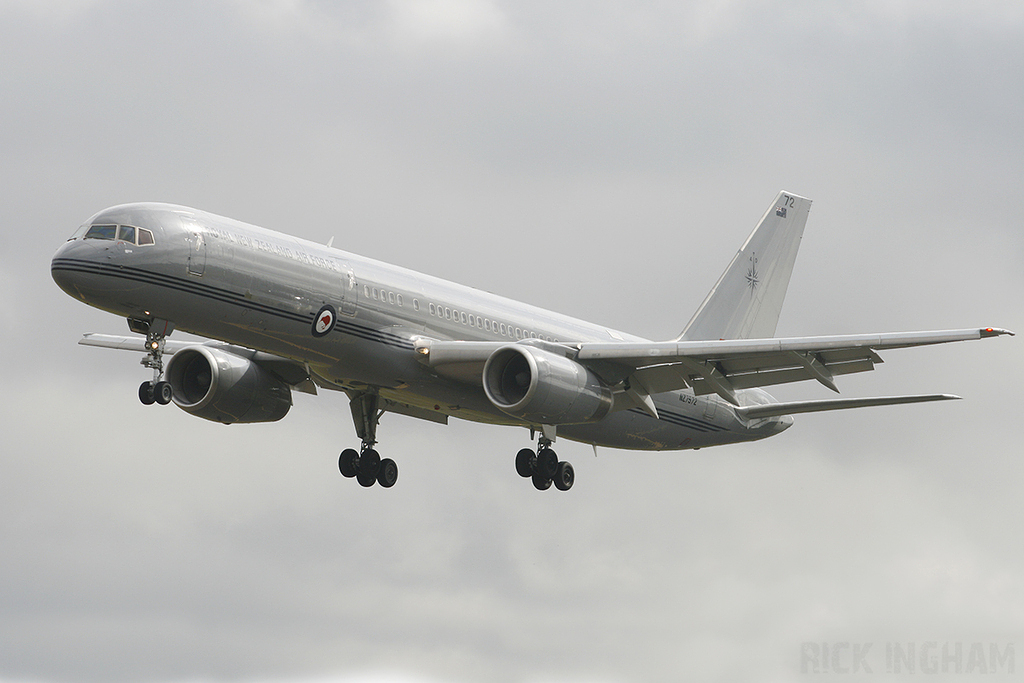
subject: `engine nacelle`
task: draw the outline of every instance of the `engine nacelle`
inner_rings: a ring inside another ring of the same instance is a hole
[[[279,420],[286,415],[292,404],[290,387],[245,357],[219,349],[198,345],[184,348],[176,352],[166,365],[166,378],[172,387],[174,403],[187,412],[202,418],[226,424],[268,422]]]
[[[590,370],[572,359],[535,347],[523,345],[508,345],[498,349],[487,359],[483,372],[483,386],[488,399],[504,412],[536,424],[572,424],[598,421],[606,415],[612,406],[612,393]]]

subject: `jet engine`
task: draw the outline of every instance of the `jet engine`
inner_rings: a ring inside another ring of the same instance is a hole
[[[196,416],[225,424],[267,422],[279,420],[286,415],[292,404],[290,386],[245,357],[220,349],[197,345],[183,348],[175,353],[166,365],[166,378],[172,387],[174,403],[187,412]]]
[[[612,393],[593,372],[572,359],[535,347],[524,345],[508,345],[495,350],[485,363],[483,374],[483,386],[488,399],[498,408],[509,414],[536,424],[572,424],[598,421],[606,415],[612,406]]]

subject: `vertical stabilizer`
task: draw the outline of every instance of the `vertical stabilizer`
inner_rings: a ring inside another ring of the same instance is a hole
[[[680,336],[681,340],[700,340],[770,338],[774,336],[812,200],[781,191],[714,287],[709,293]]]

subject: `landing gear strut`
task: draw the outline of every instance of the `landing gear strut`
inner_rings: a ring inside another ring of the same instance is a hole
[[[371,487],[376,483],[385,488],[393,487],[398,478],[398,467],[394,460],[387,458],[382,459],[379,454],[373,447],[376,443],[375,437],[377,424],[383,411],[379,409],[379,395],[375,392],[364,392],[352,396],[350,404],[357,434],[362,441],[360,451],[345,449],[339,456],[339,471],[347,478],[356,478],[362,487]]]
[[[153,380],[149,382],[143,382],[139,388],[139,399],[145,405],[157,404],[166,405],[170,403],[173,397],[173,392],[169,383],[163,380],[163,359],[166,337],[170,335],[174,328],[174,324],[161,320],[154,320],[150,322],[129,319],[129,326],[132,331],[146,331],[146,348],[148,355],[142,359],[141,364],[153,370]]]
[[[573,466],[569,463],[559,460],[551,445],[554,441],[553,433],[546,433],[538,439],[538,447],[536,454],[532,449],[524,448],[518,452],[515,459],[516,472],[523,478],[531,478],[535,487],[539,490],[547,490],[553,483],[558,490],[567,491],[572,487],[575,479]]]

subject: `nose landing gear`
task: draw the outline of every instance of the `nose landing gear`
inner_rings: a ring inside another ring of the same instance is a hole
[[[157,381],[155,382],[143,382],[139,388],[139,397],[141,402],[145,405],[150,405],[154,403],[162,405],[166,405],[170,403],[173,396],[173,392],[169,383],[165,381]]]
[[[167,405],[172,401],[173,393],[171,385],[162,379],[163,375],[163,359],[166,337],[170,335],[174,328],[174,324],[161,320],[154,320],[150,322],[129,319],[129,328],[133,331],[146,331],[146,342],[145,347],[148,353],[141,361],[142,365],[153,370],[153,380],[149,382],[143,382],[139,388],[139,399],[145,406],[154,404]]]

